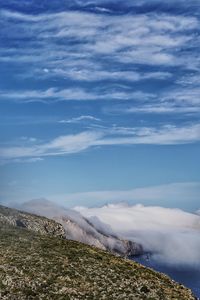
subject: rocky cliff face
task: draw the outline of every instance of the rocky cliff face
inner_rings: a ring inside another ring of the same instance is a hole
[[[114,253],[125,256],[132,256],[141,254],[143,251],[142,246],[134,242],[121,239],[117,237],[112,235],[108,235],[102,232],[100,232],[91,224],[84,220],[85,225],[81,227],[79,224],[65,217],[58,217],[54,219],[62,224],[66,232],[66,238],[71,240],[75,240],[89,245],[94,246],[103,250],[107,250]]]
[[[77,212],[73,210],[62,208],[49,201],[40,199],[38,200],[34,200],[26,203],[21,207],[25,210],[32,213],[47,217],[54,220],[59,223],[64,227],[65,233],[67,239],[74,240],[93,246],[97,247],[103,250],[107,250],[111,252],[126,256],[132,256],[142,254],[143,252],[142,246],[132,241],[127,241],[122,239],[115,234],[111,229],[106,227],[107,225],[102,223],[101,226],[95,227],[95,223],[92,223]],[[98,228],[101,227],[101,230]]]

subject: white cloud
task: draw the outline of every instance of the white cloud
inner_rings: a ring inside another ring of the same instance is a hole
[[[60,120],[59,123],[63,124],[78,123],[82,121],[101,121],[101,119],[95,117],[90,115],[81,115],[83,116],[76,117],[66,120]]]
[[[101,138],[102,134],[98,132],[84,132],[72,135],[60,136],[52,140],[47,143],[37,144],[30,146],[24,147],[26,146],[18,146],[6,148],[5,147],[0,149],[0,159],[10,160],[24,158],[32,158],[34,159],[38,157],[50,156],[54,156],[65,155],[80,152],[85,150],[94,145],[97,139]]]
[[[37,141],[38,140],[34,137],[31,137],[23,136],[19,139],[23,141],[23,142],[32,143],[33,143]]]
[[[196,69],[196,75],[190,80],[188,74],[176,80],[176,83],[183,84],[190,82],[197,84],[200,59],[199,53],[194,51],[194,55],[184,49],[195,46],[199,43],[198,36],[195,32],[199,27],[199,20],[195,17],[164,14],[158,15],[157,13],[134,15],[124,15],[98,14],[74,11],[67,11],[59,13],[50,13],[34,15],[20,13],[3,10],[1,16],[7,27],[9,38],[27,38],[26,48],[1,48],[0,53],[0,61],[25,64],[21,76],[62,78],[80,81],[92,82],[102,80],[123,84],[125,80],[129,86],[131,82],[139,82],[143,80],[166,80],[175,75],[164,67],[173,66],[180,67],[180,74],[185,69]],[[60,89],[55,87],[43,90],[0,91],[1,99],[7,99],[21,102],[38,101],[46,102],[53,101],[88,100],[127,100],[142,101],[131,107],[127,112],[138,113],[192,113],[199,112],[199,87],[184,88],[171,90],[166,94],[160,93],[156,94],[140,90],[132,91],[132,88],[128,89],[123,88],[118,84],[117,88],[108,87],[102,90],[96,88],[90,91],[82,88],[77,83],[76,88]],[[158,69],[154,71],[144,71],[139,64],[153,65]],[[28,62],[30,67],[25,67]],[[74,44],[67,41],[74,41]],[[34,43],[30,41],[34,38]],[[130,69],[127,64],[131,64]]]
[[[200,82],[200,74],[198,72],[194,73],[193,72],[182,76],[181,78],[177,79],[177,83],[183,86],[183,87],[187,87],[190,88],[191,86],[195,86],[195,88],[197,88]]]
[[[200,110],[200,90],[198,87],[182,88],[178,87],[166,93],[161,93],[157,95],[153,93],[145,92],[140,90],[134,91],[124,86],[114,87],[106,88],[103,90],[89,90],[81,88],[72,88],[64,89],[50,88],[46,90],[34,90],[4,91],[0,91],[1,100],[5,100],[21,102],[34,102],[38,101],[42,102],[63,101],[104,101],[108,100],[127,101],[134,101],[134,107],[132,103],[129,107],[111,107],[108,111],[120,113],[198,113]],[[144,77],[154,78],[159,74],[153,73],[144,75]],[[166,77],[166,74],[162,75]]]
[[[33,158],[23,159],[19,158],[18,160],[18,158],[13,160],[14,163],[31,163],[40,162],[44,160],[43,158],[39,157],[35,157]]]
[[[143,101],[154,98],[155,94],[147,93],[140,91],[133,92],[131,91],[123,90],[117,91],[119,90],[96,91],[88,91],[84,89],[80,88],[76,88],[62,89],[59,90],[55,88],[50,88],[46,90],[33,90],[11,91],[6,92],[0,91],[0,97],[3,99],[9,99],[10,101],[25,102],[34,102],[39,101],[39,102],[62,101],[77,101],[100,100],[138,100],[142,99]]]
[[[199,107],[200,107],[200,88],[195,86],[189,87],[188,86],[184,88],[179,88],[169,91],[166,95],[162,97],[162,101],[173,101],[178,104],[187,105],[195,105]]]
[[[110,204],[100,208],[76,208],[82,215],[88,218],[91,222],[95,222],[95,216],[102,222],[112,227],[112,230],[124,238],[131,239],[140,242],[146,250],[153,253],[153,259],[162,261],[168,264],[198,267],[200,266],[200,217],[197,215],[185,212],[179,209],[172,209],[160,207],[149,207],[141,205],[130,206],[123,204]]]
[[[193,83],[180,88],[179,86],[168,91],[163,92],[159,92],[158,95],[154,95],[154,99],[152,96],[152,101],[148,103],[143,99],[141,97],[141,101],[137,103],[131,104],[129,106],[123,107],[124,106],[119,107],[113,106],[107,111],[114,112],[119,114],[124,113],[147,113],[145,114],[151,113],[162,114],[171,113],[175,114],[182,113],[200,113],[200,90],[196,81],[195,83],[193,82],[199,79],[195,78],[195,79],[191,79]]]
[[[0,156],[1,160],[10,160],[22,158],[31,158],[49,156],[58,156],[81,152],[87,149],[97,146],[103,146],[114,145],[112,146],[127,145],[147,144],[152,145],[170,145],[194,143],[200,141],[200,123],[183,127],[178,127],[171,125],[166,125],[160,128],[144,127],[133,128],[119,127],[114,126],[110,128],[100,127],[99,130],[87,131],[75,134],[60,136],[48,142],[42,143],[33,143],[30,145],[26,146],[0,147]]]
[[[28,102],[41,101],[46,102],[54,100],[60,101],[75,100],[92,100],[98,98],[98,96],[98,95],[90,93],[87,92],[82,89],[74,88],[76,89],[65,89],[59,90],[55,88],[50,88],[44,91],[40,90],[30,90],[20,91],[16,92],[16,91],[2,92],[1,91],[0,96],[5,99],[8,99],[16,101],[23,101]],[[100,96],[99,96],[100,99],[102,97]]]
[[[24,38],[28,40],[25,48],[1,48],[0,53],[0,61],[25,64],[22,74],[16,76],[28,77],[59,78],[90,82],[102,80],[123,84],[125,80],[129,86],[131,82],[139,82],[143,80],[166,80],[175,77],[166,67],[176,66],[182,74],[183,69],[199,71],[200,53],[194,50],[193,55],[188,51],[188,43],[193,48],[197,46],[199,42],[198,36],[195,32],[199,27],[199,22],[197,18],[184,15],[157,14],[157,13],[133,15],[124,15],[98,14],[76,11],[68,11],[57,13],[50,13],[34,15],[20,13],[3,10],[0,15],[5,23],[10,38],[20,39]],[[83,100],[127,100],[142,101],[124,112],[141,113],[192,113],[199,112],[199,88],[190,88],[171,90],[166,95],[147,92],[121,88],[119,84],[117,89],[110,87],[103,90],[98,89],[88,90],[81,88],[77,83],[76,88],[50,88],[46,90],[1,91],[0,95],[2,99],[16,100],[20,102],[39,101],[45,102],[54,101]],[[140,64],[157,66],[155,71],[144,71]],[[183,79],[175,79],[177,83],[182,84],[190,80],[183,75]],[[193,83],[197,81],[198,73],[195,80],[193,77]],[[25,67],[28,62],[30,67]],[[34,38],[34,43],[30,41]]]
[[[53,68],[52,67],[51,72],[48,72],[48,76],[54,76],[56,75],[62,77],[69,78],[73,80],[82,81],[88,81],[90,82],[103,80],[120,81],[122,81],[120,80],[134,82],[151,79],[163,80],[172,77],[172,74],[169,72],[150,72],[128,71],[120,71],[104,70],[98,67],[98,64],[94,65],[90,65],[85,64],[79,65],[78,64],[74,67],[65,66],[64,68]]]
[[[98,141],[97,141],[96,145],[123,145],[140,144],[161,145],[165,145],[184,144],[196,142],[200,140],[200,124],[195,124],[188,126],[182,127],[178,127],[171,125],[166,125],[160,128],[143,127],[135,128],[134,127],[135,133],[133,136],[123,137],[113,137],[109,138],[106,137]],[[117,134],[117,128],[116,131]]]
[[[200,111],[200,106],[196,106],[192,105],[191,106],[187,105],[176,105],[176,103],[162,103],[160,104],[156,104],[142,105],[138,107],[135,106],[126,108],[118,109],[113,109],[114,112],[123,113],[139,113],[152,114],[150,113],[159,114],[166,114],[170,113],[174,114],[185,113],[199,113]]]
[[[95,58],[103,55],[107,59],[112,61],[131,62],[137,64],[143,63],[149,65],[155,64],[163,66],[176,65],[181,65],[187,67],[194,64],[194,59],[185,54],[179,53],[178,50],[196,43],[196,36],[191,34],[191,30],[198,29],[199,25],[197,18],[186,16],[173,16],[166,14],[159,15],[155,13],[147,15],[126,15],[114,16],[109,14],[105,15],[95,14],[91,13],[66,11],[61,13],[34,15],[5,11],[1,11],[1,16],[8,25],[9,32],[16,37],[35,37],[37,48],[33,51],[31,43],[29,48],[24,52],[24,57],[27,62],[35,59],[40,61],[43,66],[42,70],[46,69],[50,70],[53,66],[59,69],[64,70],[63,66],[67,66],[69,61],[73,61],[78,68],[79,58],[87,59],[91,62]],[[60,45],[56,42],[62,39],[63,40],[71,39],[80,42],[75,46],[71,44]],[[106,67],[100,64],[102,68],[99,75],[105,77],[110,77]],[[68,72],[74,76],[90,77],[82,68],[83,74],[74,74],[68,67]],[[13,60],[16,56],[23,58],[23,54],[13,48],[14,52]],[[5,51],[3,59],[13,59]],[[130,77],[128,73],[124,75]],[[30,49],[30,55],[27,54]],[[198,64],[198,59],[195,63]]]

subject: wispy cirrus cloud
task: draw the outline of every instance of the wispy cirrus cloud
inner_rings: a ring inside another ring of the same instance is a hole
[[[163,95],[162,101],[169,101],[171,100],[175,102],[180,104],[193,105],[200,106],[200,88],[197,86],[195,86],[190,87],[186,87],[178,88],[174,90],[169,91],[164,97]]]
[[[185,144],[197,142],[200,140],[200,124],[195,124],[189,126],[179,127],[172,125],[165,125],[159,128],[145,127],[131,128],[133,129],[128,128],[128,130],[123,129],[125,132],[126,137],[119,136],[115,138],[106,137],[96,143],[99,145],[127,145],[138,144],[161,145],[166,145]],[[116,128],[110,132],[114,133],[114,132],[118,133],[118,128]],[[132,133],[132,136],[129,134]]]
[[[12,42],[12,37],[20,39],[26,39],[26,49],[17,50],[14,45],[10,47],[11,52],[9,56],[4,52],[3,59],[14,59],[18,56],[23,58],[23,51],[27,63],[29,50],[33,50],[32,38],[36,39],[34,43],[35,47],[33,53],[29,56],[30,60],[35,59],[43,63],[44,67],[52,69],[59,65],[63,72],[69,71],[70,76],[70,69],[66,67],[69,60],[75,63],[77,56],[78,58],[76,65],[78,70],[80,58],[92,61],[98,57],[106,60],[125,63],[129,62],[137,64],[143,64],[152,65],[152,64],[168,66],[173,65],[191,66],[194,62],[191,57],[188,56],[181,50],[187,47],[188,42],[196,44],[196,37],[191,34],[192,30],[197,30],[199,26],[198,19],[194,17],[184,16],[173,16],[165,14],[159,15],[155,13],[151,15],[121,15],[119,23],[119,17],[114,15],[101,15],[92,13],[76,11],[68,11],[57,13],[49,13],[37,15],[33,15],[3,10],[1,10],[1,17],[4,23],[8,25],[9,37]],[[101,70],[100,76],[110,76],[106,73],[104,64],[100,64]],[[192,64],[188,63],[192,60]]]
[[[115,126],[110,128],[103,127],[98,130],[79,132],[81,133],[60,136],[47,142],[33,143],[30,145],[3,147],[0,148],[0,159],[4,161],[12,161],[23,158],[40,158],[48,156],[59,156],[82,152],[88,149],[99,146],[103,147],[107,146],[132,145],[144,144],[149,145],[171,145],[182,144],[195,143],[200,141],[200,124],[195,124],[189,126],[181,127],[166,125],[159,128],[145,127],[128,128]]]
[[[83,116],[75,117],[70,119],[64,120],[64,119],[57,122],[63,124],[79,123],[83,121],[98,121],[98,122],[102,120],[98,118],[90,115],[81,115]]]
[[[171,14],[164,11],[161,15],[156,11],[149,13],[137,13],[133,11],[129,14],[116,15],[111,9],[110,13],[96,13],[90,9],[73,11],[69,9],[61,12],[46,12],[33,14],[3,9],[0,13],[2,22],[6,31],[7,38],[0,52],[0,62],[20,66],[16,75],[22,82],[26,78],[41,78],[45,81],[54,80],[55,84],[49,88],[33,90],[3,91],[0,94],[1,98],[23,102],[40,101],[44,102],[74,100],[133,100],[137,103],[121,112],[142,113],[174,113],[192,113],[199,112],[199,106],[195,100],[198,96],[198,89],[194,90],[192,85],[186,92],[176,87],[186,81],[185,77],[192,68],[198,74],[200,58],[198,49],[199,41],[199,20],[197,15],[189,15]],[[158,81],[169,82],[177,84],[165,96],[158,83],[156,85],[156,92],[151,92],[145,88],[147,82]],[[78,7],[91,7],[96,2],[82,3],[73,3]],[[104,80],[104,88],[99,89],[95,83]],[[58,88],[57,83],[62,80],[67,83],[68,88],[64,85]],[[193,99],[193,103],[184,104],[182,98]],[[145,1],[135,3],[133,7],[146,5]],[[23,42],[24,47],[17,47],[15,40]],[[102,2],[100,8],[108,9],[106,2]],[[116,84],[118,88],[112,88],[111,84]],[[133,83],[140,84],[136,89]],[[85,88],[90,83],[93,87]],[[191,50],[193,54],[188,50],[188,44]],[[76,80],[76,85],[70,84]],[[3,39],[5,32],[1,33]],[[183,71],[187,74],[183,76]],[[126,84],[127,89],[123,89]]]
[[[87,88],[77,88],[79,87],[63,89],[51,88],[44,90],[38,90],[0,91],[1,100],[6,100],[25,103],[32,102],[41,102],[45,103],[63,101],[89,101],[98,100],[105,101],[107,100],[130,101],[128,105],[119,106],[114,105],[109,107],[104,111],[121,114],[124,113],[165,114],[173,114],[200,113],[200,97],[199,99],[200,90],[197,86],[187,87],[176,87],[165,93],[153,93],[145,92],[141,90],[133,91],[129,88],[125,86],[111,86],[91,90]]]
[[[76,153],[83,151],[94,145],[95,145],[95,141],[102,137],[102,133],[96,132],[80,132],[82,133],[72,135],[60,136],[54,139],[53,139],[46,143],[35,144],[30,146],[17,146],[6,148],[1,148],[0,153],[0,157],[3,159],[9,159],[26,158],[33,157],[31,158],[50,156],[56,156],[69,154]]]
[[[200,90],[198,86],[198,78],[194,77],[196,78],[191,78],[192,83],[188,86],[189,85],[185,86],[185,81],[182,82],[183,86],[181,87],[176,87],[164,92],[159,93],[152,98],[150,102],[144,101],[140,101],[140,103],[131,103],[127,105],[123,106],[114,106],[107,108],[107,112],[112,112],[120,114],[123,113],[130,113],[153,114],[200,114]],[[188,76],[185,80],[189,80]]]
[[[174,106],[170,107],[171,106],[166,107],[162,107],[163,106],[159,107],[151,108],[148,110],[148,108],[143,110],[146,114],[146,112],[159,113],[190,113],[188,114],[194,113],[198,113],[200,112],[200,108],[194,107],[178,107]],[[142,108],[141,111],[142,113]]]
[[[172,77],[172,73],[168,72],[150,72],[128,71],[119,71],[115,70],[115,71],[104,70],[96,65],[87,66],[81,65],[77,65],[70,69],[66,67],[65,69],[44,69],[45,75],[49,77],[57,76],[67,78],[78,81],[94,82],[95,81],[103,81],[107,80],[112,81],[117,81],[121,80],[131,82],[135,82],[152,79],[161,80],[168,79]],[[41,77],[41,70],[37,70],[40,75]]]
[[[178,105],[175,103],[164,103],[159,104],[155,103],[157,104],[151,104],[138,106],[120,107],[115,108],[115,107],[109,109],[108,111],[110,112],[114,112],[119,114],[124,113],[130,113],[153,114],[196,114],[200,112],[200,106],[190,105]]]
[[[80,88],[72,88],[64,89],[50,88],[46,90],[31,90],[9,91],[1,91],[0,96],[2,100],[4,99],[12,101],[27,102],[35,102],[39,101],[43,102],[60,101],[76,101],[99,100],[132,100],[137,99],[135,100],[141,99],[145,100],[156,97],[153,93],[148,93],[140,91],[131,91],[126,89],[118,88],[119,87],[113,88],[112,87],[109,89],[97,90],[91,91],[86,89]]]

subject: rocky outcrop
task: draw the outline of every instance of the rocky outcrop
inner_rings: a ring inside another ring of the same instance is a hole
[[[41,217],[26,213],[13,209],[2,206],[0,206],[0,224],[7,224],[18,227],[25,228],[26,228],[32,231],[37,232],[43,235],[51,235],[57,237],[65,238],[65,231],[62,225],[52,220],[42,217]]]
[[[68,218],[64,217],[54,218],[61,223],[65,229],[66,233],[66,238],[71,240],[75,240],[89,245],[94,246],[103,250],[107,250],[114,253],[125,256],[131,256],[143,254],[143,250],[141,245],[134,242],[121,239],[116,236],[112,235],[105,234],[105,233],[98,230],[91,224],[85,219],[83,219],[84,223],[81,227],[78,223],[73,221]]]

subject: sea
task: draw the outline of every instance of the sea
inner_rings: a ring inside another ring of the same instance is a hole
[[[169,276],[174,280],[178,282],[191,289],[192,290],[194,295],[200,300],[200,270],[195,268],[190,267],[192,268],[174,266],[165,264],[155,260],[156,259],[152,259],[150,255],[144,255],[132,258],[132,260],[136,261],[147,267],[151,268],[157,271],[164,273]]]

